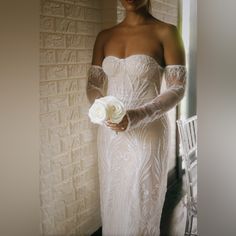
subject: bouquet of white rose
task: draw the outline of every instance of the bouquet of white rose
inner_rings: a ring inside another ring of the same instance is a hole
[[[126,113],[126,111],[123,102],[118,99],[114,96],[108,95],[95,100],[91,107],[90,107],[88,115],[91,121],[92,122],[98,124],[103,125],[106,120],[110,120],[113,123],[117,123],[117,124],[121,122]]]

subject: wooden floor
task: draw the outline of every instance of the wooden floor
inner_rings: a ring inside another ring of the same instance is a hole
[[[167,192],[162,214],[160,230],[161,232],[161,236],[184,236],[184,232],[186,220],[186,210],[183,203],[185,194],[185,189],[184,180],[185,176],[183,174],[183,179],[177,182],[170,187]],[[99,229],[99,230],[95,232],[92,236],[102,236],[102,228]],[[193,228],[195,233],[197,232],[197,220],[195,220],[193,224]]]

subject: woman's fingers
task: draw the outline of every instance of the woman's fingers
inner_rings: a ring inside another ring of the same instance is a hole
[[[113,123],[107,120],[106,123],[108,126],[116,126],[118,124],[114,123]]]
[[[110,123],[112,124],[108,124],[108,126],[113,127],[119,127],[119,125],[118,124]]]
[[[123,131],[127,128],[128,122],[126,121],[128,121],[126,116],[125,115],[121,122],[117,124],[118,123],[112,123],[110,120],[106,120],[105,123],[106,124],[108,128],[110,128],[115,131]]]
[[[121,122],[117,124],[118,123],[113,123],[108,120],[105,122],[109,125],[114,126],[122,126],[124,124],[124,120],[121,121]]]
[[[108,126],[108,128],[110,128],[115,131],[121,131],[123,129],[121,127],[115,126],[114,127]]]
[[[107,126],[113,130],[118,131],[123,131],[124,129],[122,127],[122,123],[120,123],[118,124],[107,121],[105,122]]]

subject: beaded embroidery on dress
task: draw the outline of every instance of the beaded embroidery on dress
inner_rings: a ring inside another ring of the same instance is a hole
[[[103,61],[102,66],[91,65],[88,72],[87,94],[91,101],[102,96],[109,95],[115,96],[123,102],[127,110],[129,124],[126,130],[117,134],[105,125],[99,125],[97,138],[98,158],[102,228],[103,236],[159,236],[161,215],[167,188],[168,160],[168,155],[170,135],[169,128],[169,120],[166,112],[178,104],[183,97],[185,92],[186,68],[184,65],[169,65],[164,68],[160,66],[154,58],[150,56],[142,54],[137,54],[124,58],[120,58],[113,56],[106,56]],[[167,87],[166,91],[160,94],[161,85],[163,77],[165,78]],[[104,91],[104,86],[107,82],[107,92]]]

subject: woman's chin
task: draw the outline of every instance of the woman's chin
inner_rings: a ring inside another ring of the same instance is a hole
[[[137,10],[142,7],[146,5],[145,4],[143,1],[143,3],[139,3],[135,0],[125,0],[126,4],[125,9],[129,11],[133,11]]]
[[[136,7],[134,6],[127,6],[126,9],[126,11],[135,11],[136,9]]]
[[[137,1],[135,0],[125,0],[126,5],[127,9],[129,7],[136,8],[137,6]]]

